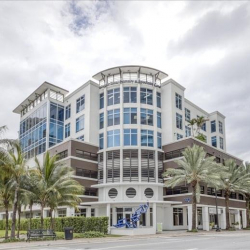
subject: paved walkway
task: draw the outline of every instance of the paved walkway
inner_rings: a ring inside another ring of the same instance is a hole
[[[247,235],[250,236],[250,231],[246,230],[241,230],[237,231],[223,231],[219,232],[213,231],[205,232],[207,231],[200,231],[197,233],[189,233],[185,231],[165,231],[160,234],[140,236],[132,236],[110,237],[103,238],[87,239],[75,239],[71,241],[62,240],[52,241],[34,241],[29,243],[27,242],[0,243],[0,250],[6,249],[16,249],[14,250],[23,249],[29,249],[35,247],[48,247],[64,246],[64,247],[79,243],[80,244],[98,243],[127,242],[132,240],[136,240],[160,238],[167,238],[191,236],[191,237],[198,236],[226,236],[231,237]]]

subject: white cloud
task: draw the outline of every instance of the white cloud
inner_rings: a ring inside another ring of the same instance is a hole
[[[248,46],[250,38],[249,6],[243,2],[205,2],[123,1],[44,1],[26,1],[6,2],[0,1],[0,81],[1,87],[0,111],[1,123],[8,125],[9,129],[6,135],[13,138],[17,137],[18,125],[18,116],[12,113],[13,109],[30,93],[45,80],[68,89],[72,91],[88,80],[97,72],[103,69],[124,64],[139,64],[146,65],[161,69],[187,88],[186,97],[209,112],[219,110],[227,116],[227,144],[230,152],[250,161],[250,139],[248,107],[250,103],[249,96],[249,89],[250,75],[246,65],[250,65],[249,50]]]

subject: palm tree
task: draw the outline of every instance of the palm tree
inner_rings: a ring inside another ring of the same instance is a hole
[[[10,173],[12,180],[14,188],[14,194],[12,219],[11,234],[11,238],[15,238],[16,221],[16,217],[18,201],[18,195],[20,191],[21,178],[25,175],[26,169],[26,162],[22,153],[20,144],[17,142],[13,142],[11,148],[6,152],[2,151],[2,157],[0,157],[0,159],[4,159],[1,161],[5,164],[2,165],[4,171],[8,171]]]
[[[185,158],[175,161],[179,167],[175,169],[169,167],[163,175],[169,179],[165,182],[166,187],[174,187],[180,184],[184,183],[191,184],[192,190],[192,230],[196,230],[196,212],[197,202],[200,203],[200,183],[206,183],[212,186],[218,186],[220,182],[220,175],[223,168],[218,165],[214,160],[214,157],[210,157],[206,158],[206,153],[203,148],[196,145],[192,147],[187,147],[183,152],[183,157]]]
[[[229,216],[229,198],[231,193],[234,192],[244,192],[244,185],[250,181],[249,178],[250,174],[245,172],[245,170],[243,166],[238,166],[235,161],[236,160],[230,159],[229,159],[225,161],[226,173],[228,173],[224,176],[222,176],[222,181],[225,193],[225,197],[226,215],[226,227],[227,231],[230,227]]]
[[[250,213],[249,214],[250,198],[250,182],[248,181],[243,184],[243,188],[245,191],[244,195],[246,200],[246,207],[247,223],[247,228],[249,228],[250,226],[250,221],[249,217]],[[244,169],[243,172],[244,170],[244,175],[249,175],[250,173],[250,163],[248,162],[245,163],[247,164],[242,164],[242,168]]]
[[[190,126],[192,131],[192,135],[194,138],[194,126],[196,123],[197,122],[195,118],[194,118],[189,121],[188,122],[188,126]]]
[[[45,155],[43,164],[42,166],[36,157],[35,159],[36,165],[36,169],[33,170],[37,177],[36,185],[37,189],[33,191],[36,195],[37,201],[41,207],[41,226],[43,229],[44,222],[43,213],[45,206],[50,206],[51,212],[59,205],[66,204],[70,206],[75,206],[80,201],[77,195],[82,194],[84,190],[82,186],[75,180],[73,178],[74,171],[71,167],[61,163],[57,162],[57,155],[50,157],[49,151]]]
[[[210,119],[205,119],[202,115],[201,117],[197,117],[196,122],[197,127],[196,134],[197,135],[201,134],[200,133],[201,128],[206,122],[207,121]]]
[[[5,172],[0,175],[0,206],[3,206],[5,210],[5,222],[6,220],[5,227],[5,239],[9,238],[8,237],[9,221],[9,209],[11,205],[13,196],[13,188],[11,176],[9,175]]]

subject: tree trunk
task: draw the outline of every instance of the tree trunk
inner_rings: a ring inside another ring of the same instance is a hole
[[[196,192],[196,184],[192,186],[193,190],[192,199],[192,230],[196,230],[197,229],[196,226],[196,213],[197,207]]]
[[[33,211],[32,210],[33,204],[31,201],[30,206],[30,211],[29,224],[29,229],[31,229],[31,224],[33,216]]]
[[[9,225],[9,218],[8,205],[5,207],[6,211],[5,209],[6,216],[6,220],[5,227],[6,225],[5,230],[5,239],[8,239],[8,235]]]
[[[41,205],[41,229],[43,229],[44,221],[43,215],[44,207],[45,206]]]
[[[15,189],[14,197],[13,208],[12,220],[11,233],[11,239],[14,239],[15,237],[16,221],[17,204],[18,200],[18,191],[19,187],[17,186]]]
[[[225,191],[225,199],[226,213],[226,230],[229,230],[230,226],[229,210],[229,199],[230,193],[229,191]]]
[[[246,195],[246,227],[249,228],[250,226],[249,211],[250,199],[250,195]]]
[[[20,234],[20,226],[21,212],[21,205],[19,205],[18,208],[18,227],[17,234],[17,238],[19,238]]]
[[[50,229],[53,229],[53,216],[52,215],[53,209],[50,209]]]

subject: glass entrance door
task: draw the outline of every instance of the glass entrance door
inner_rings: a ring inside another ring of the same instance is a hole
[[[198,222],[197,220],[198,224],[198,229],[203,229],[203,223],[202,212],[202,208],[197,208],[197,218]]]

